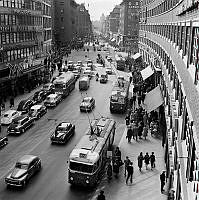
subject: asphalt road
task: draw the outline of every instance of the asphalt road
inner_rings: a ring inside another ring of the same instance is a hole
[[[94,190],[88,190],[72,186],[67,181],[68,172],[67,169],[68,166],[67,161],[70,153],[88,127],[89,123],[87,113],[80,113],[79,109],[79,105],[82,99],[82,96],[93,96],[96,101],[96,106],[93,112],[89,114],[89,118],[91,119],[103,116],[112,118],[116,120],[117,124],[115,144],[118,144],[122,135],[124,128],[124,115],[118,114],[111,114],[109,110],[109,98],[115,76],[110,74],[108,84],[101,84],[96,81],[94,77],[92,78],[90,88],[85,92],[80,93],[77,81],[75,90],[54,109],[49,109],[46,115],[39,120],[35,122],[35,125],[25,133],[19,136],[8,136],[9,144],[0,150],[0,200],[60,200],[65,199],[76,200],[82,200],[89,199],[92,197]],[[7,188],[4,182],[4,178],[6,175],[12,168],[18,158],[25,154],[29,154],[38,155],[42,161],[42,170],[35,176],[31,179],[26,188],[20,189]],[[50,136],[57,124],[63,121],[69,121],[75,124],[76,128],[76,132],[73,138],[64,145],[51,145]],[[84,61],[88,55],[88,53],[83,51],[73,52],[71,56],[67,59],[76,61],[80,60]],[[88,56],[95,62],[97,53],[105,55],[108,53],[102,52],[96,52],[90,51]],[[96,70],[100,72],[104,68],[97,68]]]

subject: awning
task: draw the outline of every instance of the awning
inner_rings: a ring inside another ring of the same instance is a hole
[[[141,56],[140,53],[137,53],[135,54],[131,57],[135,60],[139,58]]]
[[[145,97],[144,104],[145,110],[149,113],[157,108],[164,103],[164,102],[160,88],[160,86],[157,86],[156,88],[152,90],[148,93],[147,93]]]
[[[151,67],[152,66],[149,66],[147,67],[141,71],[141,73],[143,80],[144,80],[151,76],[154,72]]]

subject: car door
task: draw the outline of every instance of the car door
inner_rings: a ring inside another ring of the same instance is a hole
[[[72,130],[72,124],[70,124],[68,128],[68,138],[72,136],[73,131]]]
[[[29,178],[32,177],[32,176],[35,172],[35,166],[34,168],[35,162],[35,160],[33,160],[29,165],[28,170],[28,174]]]

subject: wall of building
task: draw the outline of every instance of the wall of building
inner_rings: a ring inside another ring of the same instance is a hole
[[[167,120],[167,125],[168,131],[165,146],[166,153],[167,175],[169,179],[170,192],[174,190],[174,199],[181,199],[188,200],[198,198],[198,153],[199,145],[198,140],[199,120],[198,115],[199,105],[198,101],[199,97],[198,80],[198,42],[199,40],[198,1],[192,1],[168,0],[162,1],[156,0],[154,1],[144,1],[141,7],[142,11],[142,15],[140,27],[140,32],[139,49],[145,62],[149,65],[156,67],[160,67],[162,71],[162,78],[161,85],[165,101],[165,108]]]

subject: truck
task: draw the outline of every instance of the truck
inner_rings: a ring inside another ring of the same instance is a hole
[[[124,71],[125,67],[125,58],[120,55],[116,54],[115,57],[116,62],[116,66],[117,70],[121,70]]]

